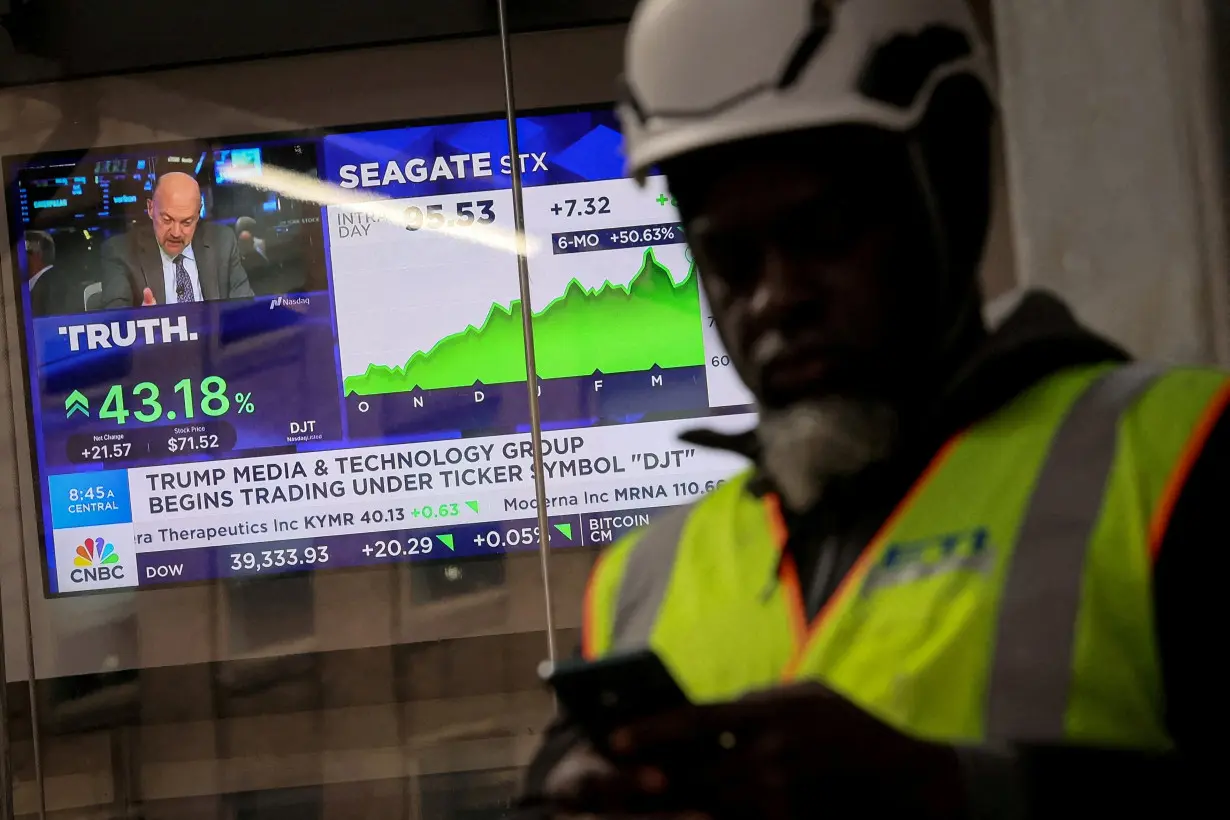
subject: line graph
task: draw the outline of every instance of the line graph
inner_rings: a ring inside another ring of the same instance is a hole
[[[577,279],[570,280],[562,293],[534,313],[534,323],[539,376],[546,379],[618,373],[704,365],[705,351],[697,274],[693,267],[678,283],[649,247],[643,252],[640,268],[626,285],[605,281],[597,288],[587,288]],[[403,364],[371,363],[363,373],[345,378],[345,394],[370,395],[522,381],[526,378],[522,341],[521,301],[492,305],[484,321],[440,339],[430,349],[413,352]]]

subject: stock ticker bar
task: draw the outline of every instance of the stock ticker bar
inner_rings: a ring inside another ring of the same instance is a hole
[[[55,569],[78,589],[99,589],[419,561],[456,560],[532,550],[541,542],[532,483],[533,443],[525,433],[502,436],[207,461],[196,463],[56,474],[48,482],[56,556],[65,561]],[[718,487],[738,463],[732,455],[725,464],[676,441],[678,422],[642,423],[634,440],[619,426],[550,433],[543,441],[543,469],[550,487],[548,545],[554,549],[605,545],[674,505],[691,502]],[[726,430],[748,422],[745,415],[729,415],[713,421]],[[100,543],[107,546],[106,564],[98,558]]]
[[[340,569],[410,562],[422,563],[485,557],[538,550],[540,545],[538,518],[530,518],[446,527],[394,530],[362,534],[291,539],[251,544],[143,553],[137,557],[138,585],[194,582],[218,578],[278,575],[322,569]],[[550,517],[549,548],[560,549],[609,545],[634,529],[647,525],[666,508],[649,508],[596,514],[574,514]]]

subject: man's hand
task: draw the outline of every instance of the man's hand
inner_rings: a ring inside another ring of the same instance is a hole
[[[873,816],[908,812],[913,818],[958,817],[964,801],[954,749],[916,740],[891,728],[819,684],[801,684],[758,693],[735,702],[682,709],[629,726],[611,737],[612,763],[565,769],[561,761],[552,795],[569,795],[567,806],[578,813],[602,814],[656,811],[692,812],[713,817],[781,819],[851,811]]]
[[[142,305],[144,307],[153,306],[157,304],[153,293],[151,289],[147,287],[144,289]]]
[[[580,743],[569,751],[550,772],[545,781],[541,803],[547,808],[545,816],[561,818],[583,815],[611,816],[617,815],[623,818],[654,818],[658,820],[707,820],[702,813],[672,810],[669,797],[664,794],[666,784],[665,777],[656,769],[645,767],[618,767],[597,752],[587,743]]]

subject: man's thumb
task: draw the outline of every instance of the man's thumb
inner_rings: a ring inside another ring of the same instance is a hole
[[[146,288],[144,289],[142,306],[152,306],[156,304],[154,296],[150,288]]]

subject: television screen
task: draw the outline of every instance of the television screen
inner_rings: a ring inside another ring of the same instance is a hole
[[[522,116],[518,157],[512,158],[504,119],[493,117],[337,132],[136,146],[4,159],[20,305],[49,595],[408,562],[432,562],[461,578],[466,560],[537,549],[540,541],[517,248],[526,250],[551,548],[564,549],[605,545],[668,508],[692,502],[743,467],[741,459],[680,444],[678,434],[699,425],[734,432],[754,424],[753,408],[713,329],[677,211],[661,176],[639,186],[624,175],[617,124],[609,108]],[[524,234],[514,225],[512,174],[524,183]]]

